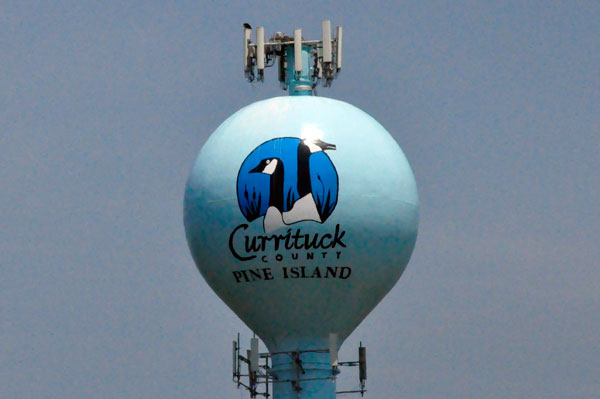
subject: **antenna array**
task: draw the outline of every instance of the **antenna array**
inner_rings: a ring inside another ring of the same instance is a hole
[[[252,399],[261,396],[267,399],[271,396],[269,385],[280,383],[290,383],[297,388],[302,381],[307,381],[301,377],[305,372],[302,359],[303,354],[311,352],[330,353],[331,376],[321,379],[335,380],[340,371],[338,367],[347,366],[359,366],[359,389],[353,390],[337,391],[336,394],[359,393],[364,397],[367,375],[366,348],[360,342],[357,361],[338,362],[337,355],[337,339],[336,334],[330,334],[330,348],[324,349],[271,353],[260,353],[258,337],[253,337],[250,341],[250,349],[246,351],[246,356],[241,355],[240,336],[238,332],[237,340],[233,341],[232,351],[233,365],[232,363],[233,379],[238,388],[243,388],[249,391]],[[298,380],[280,380],[272,373],[271,356],[285,354],[291,358],[298,372]],[[242,363],[246,364],[246,374],[242,369]],[[260,385],[264,384],[264,390],[260,391]],[[242,377],[247,377],[247,382],[242,381]]]
[[[330,87],[333,80],[339,75],[342,65],[342,26],[337,26],[336,31],[336,36],[332,38],[331,31],[331,24],[329,20],[322,20],[322,40],[302,40],[302,29],[295,29],[292,37],[277,31],[269,40],[265,41],[264,26],[256,27],[256,38],[254,44],[251,40],[252,29],[248,24],[244,24],[244,71],[248,82],[264,82],[264,69],[278,64],[278,77],[282,89],[286,90],[293,85],[298,92],[293,80],[303,80],[303,84],[308,82],[309,90],[313,90],[320,82],[325,87]],[[309,62],[305,63],[307,57]]]

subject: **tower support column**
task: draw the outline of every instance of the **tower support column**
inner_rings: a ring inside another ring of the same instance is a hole
[[[329,354],[320,352],[308,352],[300,352],[280,353],[272,355],[272,365],[271,372],[275,378],[273,382],[273,399],[335,399],[336,385],[332,368],[329,362]]]
[[[295,72],[294,67],[295,64],[294,45],[286,45],[284,48],[286,65],[285,70],[285,82],[291,96],[306,95],[313,95],[312,79],[313,69],[310,64],[310,58],[311,47],[303,44],[301,53],[302,59],[302,72]]]

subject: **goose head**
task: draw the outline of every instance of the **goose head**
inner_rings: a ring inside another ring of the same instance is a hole
[[[337,145],[333,144],[327,143],[319,139],[307,139],[302,139],[302,143],[307,146],[310,150],[311,153],[328,150],[335,150]]]
[[[261,173],[269,175],[273,175],[277,169],[278,166],[281,161],[277,158],[268,158],[261,160],[259,164],[248,173]]]

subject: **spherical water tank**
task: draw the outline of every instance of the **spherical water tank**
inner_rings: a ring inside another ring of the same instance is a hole
[[[331,371],[327,355],[321,353],[328,348],[330,335],[336,336],[338,347],[396,283],[407,265],[416,241],[418,220],[418,198],[414,176],[400,147],[385,129],[368,114],[345,102],[314,96],[291,96],[272,98],[249,105],[228,118],[209,138],[198,155],[186,186],[184,206],[184,221],[187,240],[196,265],[212,289],[265,343],[272,354],[306,350],[305,369],[317,379],[303,384],[305,397],[335,397],[335,385],[319,378]],[[274,355],[273,360],[274,373],[283,378],[293,370],[289,357]],[[284,398],[292,388],[275,383],[275,398]]]

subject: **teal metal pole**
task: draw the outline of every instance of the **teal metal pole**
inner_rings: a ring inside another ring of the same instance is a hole
[[[273,399],[336,399],[336,385],[335,378],[338,373],[330,364],[330,357],[328,349],[328,342],[327,338],[290,337],[283,340],[276,345],[272,345],[271,373],[274,377],[273,384]]]
[[[273,399],[335,399],[336,384],[333,378],[332,368],[329,364],[329,353],[302,352],[297,354],[282,354],[274,355],[272,359],[272,372],[277,378],[273,383]]]
[[[285,82],[291,96],[304,96],[313,94],[312,81],[312,75],[313,69],[310,64],[310,58],[311,46],[302,46],[302,71],[298,73],[294,71],[294,66],[295,58],[293,45],[288,45],[283,49],[285,50],[286,70],[286,80]]]

